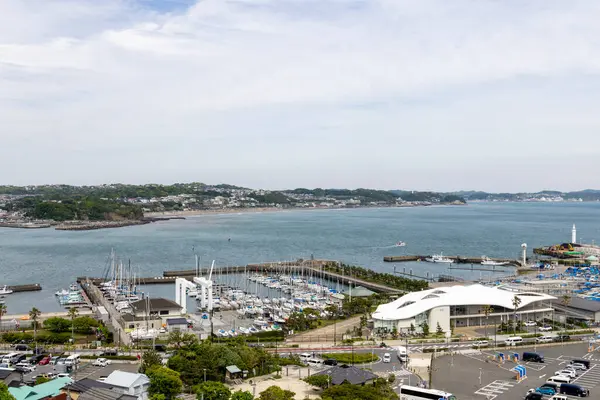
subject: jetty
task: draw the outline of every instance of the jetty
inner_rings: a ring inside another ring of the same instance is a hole
[[[6,287],[14,292],[12,293],[24,292],[39,291],[43,290],[40,284],[36,283],[35,284],[17,285],[8,286]]]
[[[386,262],[427,262],[426,259],[432,257],[428,255],[405,255],[403,256],[384,256],[383,261]],[[458,264],[480,264],[481,266],[482,258],[480,257],[448,256],[444,255],[444,257],[452,260]],[[498,265],[495,267],[519,267],[523,264],[521,261],[513,259],[501,258],[487,258],[491,261],[502,263],[508,263],[504,265]]]

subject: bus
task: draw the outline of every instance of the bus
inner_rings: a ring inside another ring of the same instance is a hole
[[[402,385],[400,389],[400,400],[420,400],[424,399],[439,400],[456,400],[456,398],[453,394],[445,392],[440,390],[430,389],[426,389],[418,387],[410,386],[406,385]]]

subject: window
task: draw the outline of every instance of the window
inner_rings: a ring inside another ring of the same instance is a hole
[[[399,309],[404,307],[415,303],[414,301],[413,301],[408,301],[404,303],[398,307],[396,308]]]
[[[431,295],[428,295],[422,298],[422,300],[435,298],[439,298],[439,296],[433,294],[429,294]]]
[[[167,310],[162,310],[158,313],[161,315],[168,315],[169,313],[169,311]]]

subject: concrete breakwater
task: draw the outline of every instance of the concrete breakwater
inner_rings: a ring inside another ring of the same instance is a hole
[[[40,291],[42,288],[40,284],[34,283],[36,284],[16,285],[9,286],[7,287],[15,293],[22,292]]]
[[[163,221],[167,221],[173,219],[177,219],[182,220],[186,218],[182,217],[149,217],[138,220],[131,220],[109,221],[70,221],[62,223],[54,228],[58,230],[79,231],[126,227],[127,226],[132,226],[143,225]]]
[[[421,261],[426,262],[427,257],[428,258],[432,256],[418,255],[407,255],[405,256],[385,256],[383,259],[384,262],[419,262]],[[452,260],[458,264],[479,264],[483,261],[481,257],[473,257],[451,256],[444,256],[444,257]],[[520,267],[521,263],[519,260],[502,258],[489,258],[490,261],[501,263],[508,263],[504,265],[498,265],[495,267],[503,267],[501,266],[510,267]]]

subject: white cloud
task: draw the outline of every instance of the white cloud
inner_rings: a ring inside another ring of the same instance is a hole
[[[597,86],[600,63],[600,6],[596,2],[408,1],[277,0],[245,1],[202,0],[188,8],[165,11],[168,3],[149,9],[148,4],[122,0],[2,0],[0,6],[0,139],[4,143],[0,168],[6,171],[26,156],[28,163],[4,179],[16,183],[55,182],[92,183],[110,181],[219,181],[269,187],[302,186],[346,186],[454,188],[488,185],[487,189],[518,190],[555,185],[557,173],[571,178],[558,186],[600,186],[593,176],[573,178],[574,166],[540,177],[537,171],[548,155],[564,154],[565,148],[555,143],[566,135],[575,143],[587,142],[591,146],[570,146],[566,153],[576,157],[599,145],[598,91],[590,95],[588,88]],[[520,178],[502,168],[506,162],[522,166]],[[482,162],[474,171],[495,176],[486,180],[469,171]],[[541,155],[535,166],[527,167],[533,153]]]

